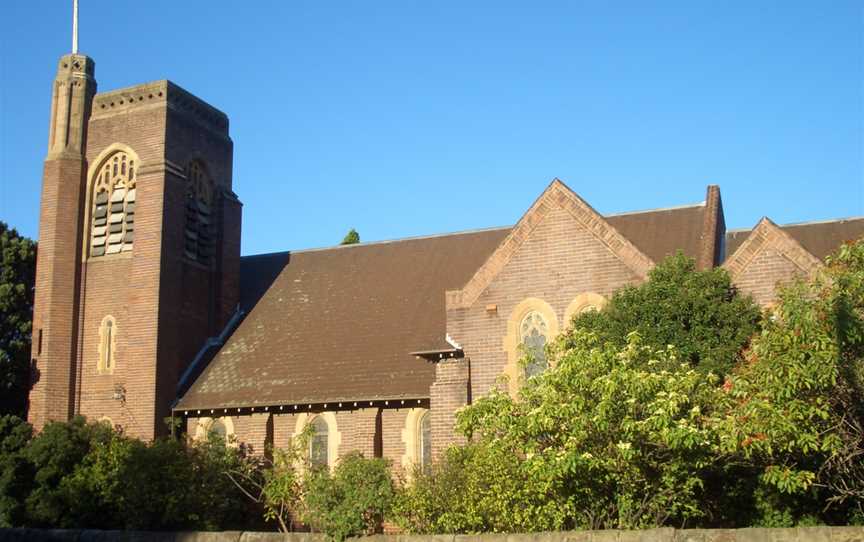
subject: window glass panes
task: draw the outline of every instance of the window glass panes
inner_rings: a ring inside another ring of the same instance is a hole
[[[541,314],[535,311],[530,311],[523,319],[520,325],[521,342],[529,360],[525,367],[525,373],[526,377],[531,377],[542,372],[548,368],[545,351],[545,347],[547,343],[548,329],[547,323]]]
[[[321,417],[316,417],[312,423],[313,432],[310,441],[309,457],[310,463],[314,466],[326,466],[329,464],[328,449],[328,427],[326,421]]]

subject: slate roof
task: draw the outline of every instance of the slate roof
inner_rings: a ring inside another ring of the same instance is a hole
[[[250,312],[174,409],[183,410],[374,400],[428,398],[434,375],[434,364],[414,358],[410,353],[447,347],[444,337],[446,333],[445,291],[462,288],[509,233],[511,227],[393,241],[254,256],[241,258],[241,307]],[[605,218],[647,256],[656,262],[680,248],[689,256],[698,256],[705,205],[691,206],[612,215]]]
[[[845,242],[855,240],[864,236],[864,217],[856,217],[836,220],[780,225],[780,228],[800,243],[803,247],[817,258],[823,260],[828,255],[832,253]],[[737,229],[728,231],[726,235],[726,249],[725,253],[727,258],[735,252],[751,233],[752,229]]]
[[[434,365],[414,358],[409,352],[440,347],[445,335],[444,290],[461,288],[509,232],[510,227],[389,242],[363,244],[289,253],[280,274],[176,407],[180,409],[333,402],[340,400],[427,398],[434,375]],[[247,277],[255,277],[258,286],[262,282],[252,269],[257,264],[269,270],[281,264],[281,259],[260,257],[258,262],[246,260]]]
[[[700,250],[705,209],[704,203],[685,206],[610,215],[605,216],[606,220],[648,257],[658,264],[667,256],[675,254],[680,248],[688,257],[697,258]]]

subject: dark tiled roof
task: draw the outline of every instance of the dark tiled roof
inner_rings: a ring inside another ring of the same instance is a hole
[[[702,239],[702,233],[705,205],[697,205],[605,216],[606,220],[646,255],[656,263],[680,249],[689,257],[698,258]]]
[[[239,281],[241,286],[240,293],[240,305],[242,310],[248,313],[266,292],[287,264],[290,257],[290,252],[273,253],[242,257],[240,261],[240,274]]]
[[[481,231],[273,255],[271,262],[260,256],[258,264],[270,271],[282,265],[281,273],[176,407],[180,409],[333,402],[337,401],[428,397],[435,366],[408,353],[441,347],[445,333],[444,290],[461,288],[509,232],[509,227]],[[243,276],[259,286],[269,281],[252,273]],[[257,263],[250,257],[243,265]],[[244,295],[248,284],[241,284]]]
[[[864,236],[864,217],[805,223],[784,225],[779,227],[800,243],[803,247],[820,260],[832,253],[845,242],[857,239]],[[751,229],[727,231],[726,240],[726,257],[731,256],[750,234]]]
[[[445,291],[462,288],[511,230],[507,227],[480,231],[326,249],[245,257],[241,261],[241,307],[252,310],[175,408],[192,409],[428,397],[435,370],[431,364],[417,359],[409,353],[450,347],[444,340],[446,330]],[[608,221],[650,258],[656,262],[680,249],[693,258],[699,253],[704,205],[691,206],[608,216]]]

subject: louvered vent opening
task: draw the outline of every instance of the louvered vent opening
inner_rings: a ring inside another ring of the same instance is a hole
[[[108,159],[97,175],[93,196],[90,255],[95,257],[132,251],[134,242],[134,225],[136,192],[135,183],[135,163],[125,152],[118,152]]]
[[[188,259],[207,265],[212,262],[213,232],[212,204],[213,200],[213,184],[200,163],[192,162],[187,169],[187,188],[186,211],[185,244],[184,253]]]

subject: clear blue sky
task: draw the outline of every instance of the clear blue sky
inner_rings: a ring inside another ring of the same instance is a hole
[[[751,227],[763,214],[780,223],[864,215],[864,2],[856,1],[503,1],[232,1],[150,0],[143,2],[81,0],[81,51],[95,59],[99,89],[104,91],[167,77],[229,114],[235,147],[234,188],[244,203],[243,254],[333,245],[353,226],[366,241],[513,224],[554,176],[562,179],[601,212],[608,213],[701,202],[707,183],[720,184],[729,227]],[[0,218],[29,236],[36,237],[41,170],[46,148],[51,82],[59,56],[70,51],[71,0],[5,0],[0,21],[2,77],[0,93]]]

